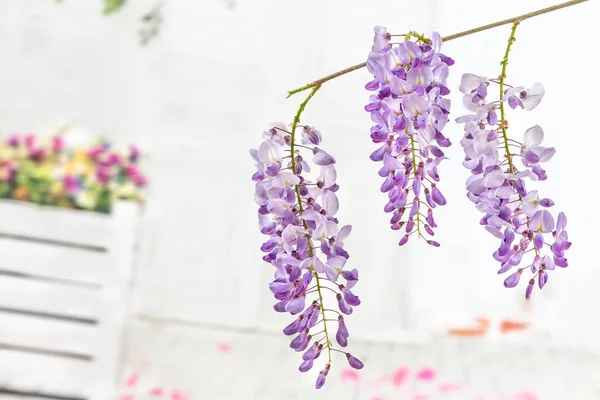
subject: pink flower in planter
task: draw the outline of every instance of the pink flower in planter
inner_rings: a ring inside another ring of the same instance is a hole
[[[132,177],[139,174],[139,170],[138,169],[135,165],[131,164],[129,164],[125,166],[124,169],[125,172],[128,177]]]
[[[68,174],[63,177],[63,183],[65,187],[67,193],[72,196],[76,195],[80,188],[80,184],[78,179],[75,176]]]
[[[52,140],[52,147],[54,152],[60,152],[64,149],[65,143],[63,137],[59,136],[55,136]]]
[[[112,166],[112,165],[116,165],[121,163],[122,161],[121,157],[117,154],[115,153],[111,153],[108,157],[108,164]]]
[[[20,139],[18,135],[19,134],[13,133],[6,139],[6,144],[12,147],[18,147],[20,143]]]
[[[141,154],[140,150],[136,147],[136,146],[132,145],[130,147],[130,153],[129,158],[131,162],[136,162],[139,158]]]
[[[91,149],[87,152],[88,157],[89,157],[94,160],[97,160],[101,154],[103,154],[105,150],[105,148],[101,146],[98,146]]]
[[[109,182],[111,178],[110,170],[107,166],[101,165],[100,164],[96,170],[96,178],[100,184],[105,184]]]
[[[134,164],[130,164],[125,167],[125,172],[127,176],[131,179],[136,186],[144,186],[147,182],[146,178],[145,177]]]
[[[26,135],[24,141],[27,147],[29,148],[33,147],[33,146],[35,142],[35,135],[30,133],[31,134]]]
[[[144,175],[143,175],[140,173],[132,177],[132,179],[135,185],[139,187],[144,186],[147,184],[147,180]]]
[[[0,165],[0,181],[3,182],[12,182],[15,178],[16,172],[16,168],[15,164],[9,161],[5,162],[1,162]]]
[[[42,162],[46,159],[47,155],[46,150],[42,148],[36,148],[32,146],[28,148],[28,155],[30,159],[40,162]]]

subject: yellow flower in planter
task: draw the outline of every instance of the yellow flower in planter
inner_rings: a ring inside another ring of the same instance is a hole
[[[137,194],[138,190],[136,186],[131,182],[127,182],[127,183],[119,185],[115,185],[113,191],[115,198],[124,199],[133,199],[137,198]]]
[[[0,146],[0,161],[9,161],[14,159],[15,152],[13,148],[4,146]]]
[[[89,158],[85,151],[81,150],[77,150],[74,153],[74,155],[73,159],[75,162],[82,163],[89,162]]]
[[[84,191],[79,192],[76,197],[75,199],[75,203],[80,207],[84,209],[92,209],[95,207],[96,203],[96,199],[93,194],[89,191],[88,191],[82,190]]]
[[[50,188],[50,194],[55,197],[60,197],[64,192],[64,185],[62,181],[56,181],[54,182],[53,182]]]
[[[25,146],[21,146],[21,147],[14,149],[15,158],[18,159],[27,159],[28,155],[28,151],[26,147]]]

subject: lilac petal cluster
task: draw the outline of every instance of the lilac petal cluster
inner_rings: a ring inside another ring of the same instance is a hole
[[[451,145],[451,141],[441,133],[449,118],[450,100],[446,97],[450,92],[446,82],[453,60],[439,52],[443,41],[438,33],[433,33],[431,43],[418,43],[408,40],[395,44],[390,41],[392,37],[385,28],[377,26],[375,30],[374,44],[367,60],[367,68],[375,78],[364,86],[375,94],[370,95],[370,102],[365,107],[374,123],[371,129],[371,139],[380,146],[370,156],[371,160],[383,163],[378,175],[385,179],[380,190],[388,195],[388,201],[384,207],[384,211],[391,214],[390,225],[393,230],[404,229],[405,233],[398,245],[404,245],[414,233],[423,238],[434,236],[433,228],[437,227],[433,215],[433,208],[446,205],[446,200],[438,187],[439,180],[438,165],[446,158],[442,149]],[[439,243],[429,237],[426,243],[438,247]]]
[[[264,140],[257,149],[249,151],[256,164],[257,169],[252,178],[256,183],[255,200],[258,205],[259,231],[269,237],[260,248],[265,253],[263,260],[272,264],[275,268],[274,280],[268,285],[276,300],[274,311],[288,313],[296,317],[283,330],[284,335],[291,336],[290,348],[302,354],[302,361],[299,367],[299,372],[308,372],[325,351],[325,365],[318,375],[316,389],[323,386],[331,365],[331,351],[346,352],[334,348],[331,325],[337,323],[336,343],[341,347],[347,347],[349,334],[343,315],[352,314],[353,308],[361,304],[360,299],[352,291],[358,280],[358,270],[344,269],[349,256],[343,245],[351,230],[351,225],[341,226],[336,216],[339,206],[336,193],[339,188],[336,182],[335,158],[320,147],[322,137],[319,131],[309,126],[301,126],[300,140],[281,123],[275,123],[263,135]],[[334,293],[339,311],[325,307],[323,299],[326,290]],[[362,368],[362,363],[350,355],[347,362],[354,368]],[[318,167],[311,179],[309,175],[314,166]]]
[[[522,141],[511,139],[506,134],[508,122],[499,120],[498,112],[501,102],[505,102],[512,108],[520,107],[530,111],[541,102],[544,92],[542,84],[534,84],[530,90],[522,87],[509,88],[500,101],[487,101],[488,85],[497,82],[472,74],[464,74],[459,90],[464,94],[463,105],[473,113],[457,118],[456,122],[464,124],[464,136],[461,142],[465,155],[463,165],[471,171],[471,176],[466,180],[467,196],[484,215],[480,223],[492,234],[500,240],[500,245],[492,256],[501,264],[497,274],[512,273],[504,280],[504,286],[509,288],[517,286],[524,272],[529,269],[531,273],[524,296],[529,299],[536,283],[540,289],[548,282],[548,273],[557,267],[568,267],[565,251],[570,247],[566,230],[567,219],[564,213],[559,212],[556,218],[547,210],[555,204],[551,199],[541,197],[536,190],[526,190],[526,181],[543,181],[548,177],[541,164],[550,160],[555,152],[555,148],[543,146],[544,132],[540,126],[533,126],[525,132]],[[516,158],[520,160],[521,167],[515,163]]]

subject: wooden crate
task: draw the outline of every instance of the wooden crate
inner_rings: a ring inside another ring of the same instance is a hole
[[[0,396],[51,399],[114,400],[114,387],[118,377],[124,321],[127,313],[132,267],[138,206],[131,202],[117,202],[111,215],[38,206],[31,204],[2,200],[0,204]]]

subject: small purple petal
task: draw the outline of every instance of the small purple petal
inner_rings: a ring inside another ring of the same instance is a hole
[[[324,376],[323,372],[320,372],[316,381],[315,387],[318,389],[322,388],[324,386],[326,379],[325,374]]]
[[[534,240],[534,247],[538,250],[540,250],[543,246],[544,242],[543,239],[543,235],[540,233],[539,233],[535,235]]]
[[[302,315],[299,317],[283,329],[283,333],[288,336],[291,335],[295,334],[299,332],[301,328],[301,324],[303,319]]]
[[[313,366],[313,359],[311,359],[303,361],[299,367],[299,371],[302,372],[306,372],[310,370]]]
[[[431,191],[433,200],[439,205],[443,206],[443,205],[447,204],[447,202],[445,198],[434,183],[432,186]]]
[[[529,300],[531,296],[532,291],[535,283],[535,280],[533,279],[531,279],[528,284],[527,289],[526,287],[526,292],[525,296],[527,300]]]
[[[399,241],[398,245],[401,246],[402,246],[408,242],[409,237],[410,236],[406,235]]]
[[[360,299],[349,290],[347,289],[345,290],[344,291],[344,298],[347,303],[353,306],[357,306],[361,304]]]
[[[546,284],[548,279],[548,275],[545,271],[541,271],[538,275],[538,285],[541,290],[545,284]]]
[[[522,272],[521,268],[519,270],[511,275],[507,278],[505,279],[504,284],[505,287],[510,288],[515,287],[519,282]]]
[[[346,356],[349,364],[352,368],[361,370],[364,366],[364,365],[360,360],[353,356],[349,353],[346,353]]]
[[[351,306],[345,301],[341,294],[337,293],[336,298],[338,302],[338,306],[341,312],[347,315],[348,315],[352,314],[353,310]]]
[[[545,198],[538,201],[538,204],[544,207],[550,207],[554,205],[555,204],[552,200],[548,198]]]
[[[302,359],[306,361],[307,360],[313,360],[315,359],[319,349],[319,344],[318,342],[314,342],[312,346],[311,346],[306,350],[302,356]]]

